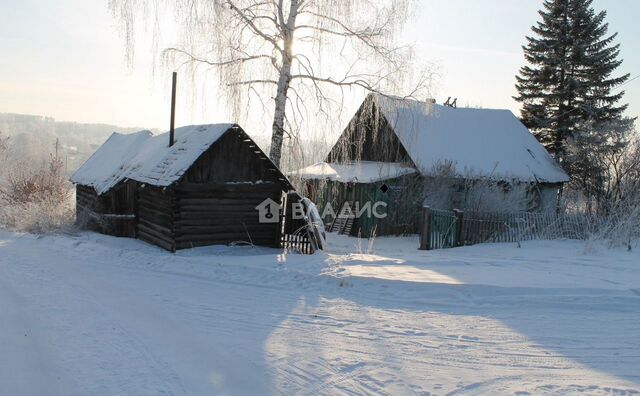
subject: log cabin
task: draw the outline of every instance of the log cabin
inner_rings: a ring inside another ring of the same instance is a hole
[[[257,207],[269,198],[279,205],[286,193],[294,190],[290,182],[240,126],[233,124],[187,126],[175,129],[175,138],[169,133],[154,136],[149,130],[131,134],[114,133],[70,178],[76,185],[77,220],[80,225],[109,235],[138,238],[170,251],[214,244],[244,243],[275,247],[281,246],[282,221],[260,222]]]

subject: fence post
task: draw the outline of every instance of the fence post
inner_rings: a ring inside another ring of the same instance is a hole
[[[463,220],[463,216],[464,212],[460,210],[456,209],[454,209],[455,219],[455,237],[454,246],[462,246],[463,244],[462,236]]]
[[[431,218],[431,209],[427,206],[423,206],[422,211],[422,221],[420,239],[420,245],[419,250],[429,250],[430,248],[431,226],[430,228]]]

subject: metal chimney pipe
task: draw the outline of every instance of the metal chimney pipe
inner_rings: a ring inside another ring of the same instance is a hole
[[[170,134],[169,136],[170,140],[169,144],[170,148],[175,142],[175,117],[176,95],[177,72],[173,72],[172,79],[172,88],[171,109],[170,130]]]

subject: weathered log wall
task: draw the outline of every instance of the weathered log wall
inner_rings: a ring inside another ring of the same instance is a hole
[[[136,233],[136,224],[135,220],[136,204],[136,193],[137,183],[133,181],[128,181],[115,187],[106,194],[99,196],[93,188],[88,186],[78,185],[76,189],[76,200],[77,224],[81,227],[97,231],[105,234],[122,237],[135,237]]]
[[[148,242],[159,246],[170,251],[175,251],[174,218],[176,210],[173,190],[146,185],[139,188],[138,193],[138,209],[137,234],[139,238]]]
[[[265,246],[278,247],[280,235],[279,229],[280,223],[259,223],[259,211],[255,208],[268,198],[281,203],[282,189],[277,183],[260,183],[256,184],[244,183],[182,183],[176,189],[175,199],[177,212],[175,220],[175,240],[177,249],[216,244],[243,243]]]
[[[99,197],[92,187],[81,185],[77,185],[76,190],[76,223],[79,227],[102,232],[98,218],[96,218],[95,214],[99,214],[104,212],[104,208],[102,208]]]

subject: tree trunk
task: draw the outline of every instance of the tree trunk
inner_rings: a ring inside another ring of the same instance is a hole
[[[284,124],[286,107],[287,95],[291,79],[291,60],[287,60],[287,57],[285,56],[279,78],[277,92],[275,99],[275,109],[272,127],[272,134],[269,158],[279,167],[281,159],[284,134]]]
[[[291,0],[289,13],[286,24],[282,27],[283,31],[284,43],[282,54],[282,64],[278,81],[277,92],[275,99],[275,105],[270,152],[270,159],[279,167],[281,162],[283,141],[284,137],[284,125],[286,113],[287,96],[291,81],[291,70],[293,58],[292,53],[292,47],[294,36],[295,24],[298,12],[298,0]]]

